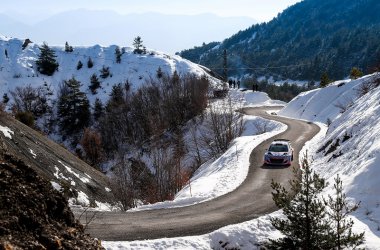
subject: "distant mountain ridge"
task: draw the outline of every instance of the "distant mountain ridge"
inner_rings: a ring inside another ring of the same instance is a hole
[[[222,42],[209,45],[205,45],[182,51],[181,56],[195,62],[199,63],[222,73],[223,65],[223,50],[228,50],[228,59],[229,75],[238,75],[250,74],[256,76],[279,76],[280,78],[302,80],[319,80],[322,73],[327,72],[332,79],[340,79],[348,76],[351,68],[355,66],[366,72],[370,72],[370,68],[380,64],[380,14],[380,2],[376,0],[305,0],[290,7],[269,22],[255,25],[228,38]]]
[[[0,32],[6,35],[21,38],[29,38],[34,41],[41,43],[44,41],[54,45],[63,44],[67,41],[75,45],[86,45],[101,44],[105,46],[113,44],[132,44],[134,36],[141,36],[146,43],[148,47],[158,50],[173,54],[176,52],[188,47],[205,42],[216,41],[233,34],[240,29],[246,28],[256,22],[254,19],[246,17],[222,17],[212,14],[188,15],[169,15],[157,13],[148,13],[123,15],[113,11],[105,10],[98,11],[81,9],[59,13],[34,24],[26,19],[22,21],[12,19],[5,13],[0,13],[0,22],[5,24]]]

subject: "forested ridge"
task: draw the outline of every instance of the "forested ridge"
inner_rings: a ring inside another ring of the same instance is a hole
[[[183,57],[206,66],[221,74],[223,70],[223,52],[226,48],[228,55],[228,76],[238,76],[246,74],[251,74],[255,76],[273,76],[287,79],[306,80],[320,80],[321,75],[326,72],[333,79],[341,79],[348,76],[352,67],[357,67],[365,73],[373,71],[380,63],[380,6],[380,2],[376,0],[305,0],[290,7],[280,14],[270,22],[254,25],[247,29],[236,34],[220,43],[212,43],[186,50],[178,53]]]

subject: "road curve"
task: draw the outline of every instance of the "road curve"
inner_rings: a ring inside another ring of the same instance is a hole
[[[86,231],[93,236],[103,240],[114,241],[151,239],[205,234],[227,225],[240,223],[277,210],[272,200],[270,183],[272,179],[288,187],[288,180],[293,178],[292,167],[263,167],[263,156],[270,143],[277,138],[286,138],[291,140],[295,151],[293,167],[298,168],[298,154],[305,143],[319,132],[319,127],[314,124],[298,120],[294,120],[267,114],[265,110],[277,108],[271,107],[262,107],[260,108],[245,108],[243,112],[250,115],[260,116],[264,118],[281,122],[289,126],[286,131],[262,143],[253,150],[250,156],[250,167],[248,175],[243,184],[233,191],[210,201],[186,207],[123,213],[119,212],[108,212],[98,215],[96,219],[89,224]],[[82,224],[86,219],[82,218]]]

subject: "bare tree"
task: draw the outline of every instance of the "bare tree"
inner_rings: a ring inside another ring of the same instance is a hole
[[[13,98],[14,104],[14,109],[18,112],[28,112],[32,113],[35,117],[39,117],[48,112],[50,109],[48,102],[47,94],[42,87],[33,88],[30,84],[24,87],[19,86],[15,88],[15,90],[10,92]]]
[[[268,120],[254,120],[253,123],[253,125],[256,129],[256,133],[257,135],[262,134],[268,132],[268,126],[270,125],[270,121]]]
[[[232,98],[229,96],[221,102],[210,106],[210,108],[206,118],[208,122],[207,123],[208,128],[206,132],[203,132],[202,139],[204,145],[206,150],[211,157],[216,157],[227,150],[229,146],[231,141],[241,135],[243,131],[244,126],[241,112],[235,112],[236,108],[237,109],[234,105]]]
[[[125,159],[124,154],[120,154],[117,163],[113,166],[112,171],[113,171],[113,175],[111,179],[111,188],[114,195],[116,199],[120,202],[122,210],[126,211],[131,208],[136,206],[135,201],[133,182],[131,172],[131,162]]]

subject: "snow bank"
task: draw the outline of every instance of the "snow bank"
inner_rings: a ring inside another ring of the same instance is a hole
[[[341,108],[351,105],[356,98],[360,86],[369,76],[353,81],[348,80],[335,82],[324,88],[312,90],[307,92],[302,93],[296,97],[282,110],[278,113],[281,115],[293,118],[324,123],[327,123],[328,120],[332,120],[339,116],[342,110]]]
[[[286,103],[282,101],[277,100],[273,100],[269,97],[267,93],[261,92],[254,92],[250,90],[248,90],[244,92],[242,99],[243,105],[245,107],[250,107],[269,106],[282,106],[286,105]]]

